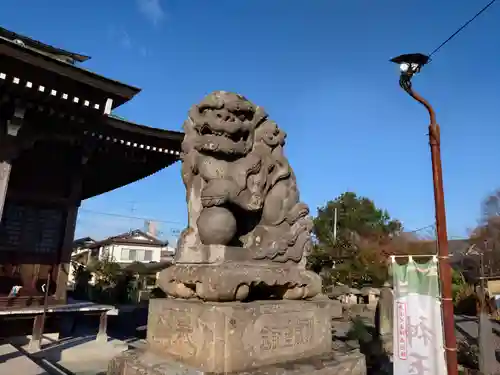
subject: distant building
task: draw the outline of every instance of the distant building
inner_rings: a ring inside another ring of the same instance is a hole
[[[82,238],[75,241],[73,245],[73,252],[68,285],[74,284],[74,278],[73,273],[76,266],[81,265],[86,266],[94,260],[102,260],[107,259],[119,264],[124,268],[137,263],[147,265],[147,268],[164,268],[164,265],[172,262],[175,254],[175,248],[168,246],[168,241],[163,241],[150,233],[140,230],[132,230],[132,231],[109,237],[100,241],[96,241],[89,237]]]
[[[452,262],[459,261],[460,259],[469,255],[472,246],[470,240],[471,239],[450,239],[448,242],[448,249],[450,257]],[[426,254],[430,255],[435,254],[437,255],[438,249],[436,240],[427,240],[413,239],[409,236],[408,242],[410,251],[419,254]]]
[[[85,238],[81,238],[74,240],[73,245],[73,249],[76,250],[82,248],[84,248],[90,244],[97,242],[92,238],[90,237],[83,237]]]
[[[141,230],[132,230],[132,231],[109,237],[100,241],[94,241],[90,238],[82,239],[76,241],[81,241],[74,247],[73,260],[81,259],[84,253],[88,254],[86,261],[82,264],[87,264],[93,259],[100,259],[98,260],[108,259],[125,266],[135,262],[145,263],[158,262],[165,262],[172,261],[175,253],[175,249],[169,246],[167,242],[162,240],[151,234]],[[85,244],[81,245],[85,240],[88,240]]]
[[[77,239],[73,242],[72,255],[72,260],[84,265],[88,264],[90,255],[89,246],[98,242],[90,237],[85,237]]]

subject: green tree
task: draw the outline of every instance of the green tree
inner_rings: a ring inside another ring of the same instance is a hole
[[[97,260],[92,261],[88,266],[88,270],[96,275],[97,284],[102,285],[104,287],[114,287],[122,273],[122,269],[119,264],[108,258]]]
[[[361,197],[352,192],[346,192],[318,209],[318,213],[314,220],[315,247],[309,259],[309,267],[317,272],[329,270],[330,282],[338,282],[355,286],[383,283],[387,276],[386,255],[392,252],[393,239],[402,233],[402,225],[398,220],[392,219],[387,211],[376,207],[373,201],[365,197]]]
[[[89,283],[92,277],[92,274],[84,265],[73,262],[73,275],[75,282],[74,290],[74,294],[75,298],[80,300],[84,300],[88,298]]]
[[[88,270],[95,274],[97,281],[93,290],[92,297],[96,302],[113,304],[122,303],[128,303],[135,299],[135,286],[137,279],[132,271],[124,269],[111,258],[103,258],[105,259],[95,260],[88,265]]]

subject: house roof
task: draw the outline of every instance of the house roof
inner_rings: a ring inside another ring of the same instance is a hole
[[[107,245],[116,244],[131,244],[142,245],[155,246],[162,247],[167,245],[167,242],[163,241],[156,237],[150,234],[138,229],[134,230],[117,235],[109,237],[101,241],[96,242],[87,247],[91,248],[95,248]]]
[[[151,175],[171,165],[180,159],[181,145],[184,136],[182,132],[173,131],[149,127],[128,121],[112,115],[102,117],[101,123],[97,124],[95,130],[86,130],[86,135],[98,146],[89,161],[83,175],[82,199],[86,199],[115,189]]]
[[[73,247],[74,249],[88,245],[90,243],[94,243],[96,242],[93,238],[89,237],[82,237],[84,238],[80,238],[73,241]]]
[[[48,45],[33,39],[0,27],[0,89],[8,101],[0,103],[1,110],[9,113],[18,101],[29,104],[28,112],[40,131],[52,135],[50,140],[37,142],[37,148],[24,153],[20,158],[31,169],[38,169],[45,164],[45,160],[60,159],[59,155],[69,152],[68,144],[79,153],[82,144],[88,144],[91,150],[82,175],[82,200],[96,196],[145,178],[166,168],[180,159],[183,133],[146,126],[129,121],[113,114],[108,115],[107,100],[112,99],[113,109],[134,97],[141,89],[99,75],[75,65],[74,61],[84,62],[89,57]],[[57,174],[68,174],[69,168],[63,163],[59,163]],[[17,174],[14,170],[11,177]]]
[[[470,239],[458,239],[454,240],[449,240],[448,242],[449,250],[449,254],[454,255],[466,255],[467,252],[471,246]]]
[[[453,239],[448,241],[448,251],[451,256],[458,256],[466,254],[471,245],[469,239]],[[437,252],[437,241],[433,240],[416,240],[411,242],[417,246],[421,253],[426,254],[433,254]]]
[[[89,237],[82,237],[84,238],[79,238],[73,241],[75,242],[72,243],[76,244],[90,242],[95,242],[95,240],[93,238]]]
[[[110,127],[120,130],[137,133],[145,136],[149,136],[158,139],[165,140],[169,140],[179,144],[183,141],[184,136],[183,132],[157,128],[144,125],[134,122],[125,119],[115,114],[111,114],[105,118],[105,124]]]
[[[27,46],[49,54],[67,57],[68,58],[77,62],[84,62],[90,59],[92,57],[72,52],[52,46],[36,40],[24,35],[19,34],[1,27],[0,28],[0,37],[13,41],[17,40],[23,42]]]
[[[12,39],[6,36],[2,36],[2,30],[0,30],[0,55],[9,57],[14,59],[29,66],[40,68],[47,72],[54,73],[61,77],[66,77],[72,80],[108,93],[113,99],[113,109],[128,101],[141,91],[141,89],[119,81],[105,77],[75,65],[72,62],[64,60],[57,56],[64,56],[77,61],[85,61],[86,56],[77,54],[50,46],[19,34],[3,29],[4,35],[11,34],[15,34],[19,38]],[[21,40],[23,43],[16,42],[16,39]]]

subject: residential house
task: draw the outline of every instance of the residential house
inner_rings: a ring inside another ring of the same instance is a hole
[[[119,264],[124,268],[132,264],[141,263],[149,267],[158,268],[161,264],[172,263],[175,252],[175,248],[168,246],[167,242],[162,240],[150,233],[138,229],[117,235],[112,236],[100,241],[95,241],[89,237],[79,239],[74,242],[74,249],[72,257],[72,263],[70,268],[69,285],[74,283],[73,271],[76,266],[81,265],[87,265],[93,260],[102,260],[107,259],[115,262]]]
[[[96,242],[93,238],[89,237],[85,237],[81,238],[74,240],[73,245],[73,251],[86,248],[87,246]]]
[[[77,239],[73,242],[73,246],[71,258],[73,262],[78,262],[76,263],[87,265],[90,259],[90,255],[89,246],[97,242],[97,241],[90,237],[85,237]]]
[[[449,244],[450,264],[454,270],[460,271],[467,281],[473,283],[477,282],[477,278],[479,277],[479,272],[480,254],[472,243],[470,239],[463,239],[459,240],[455,239],[453,240],[449,240]]]
[[[165,262],[173,260],[173,256],[175,252],[174,248],[168,246],[167,242],[161,240],[152,234],[139,230],[133,230],[128,232],[113,236],[97,242],[88,245],[87,248],[91,254],[90,259],[108,259],[118,263],[124,266],[136,262],[144,263],[159,262]]]

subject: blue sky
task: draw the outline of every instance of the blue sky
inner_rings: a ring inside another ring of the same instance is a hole
[[[303,199],[315,214],[317,207],[348,189],[372,198],[378,206],[385,208],[410,230],[432,224],[434,216],[430,159],[427,137],[428,116],[425,110],[398,87],[398,70],[387,59],[406,52],[430,52],[488,1],[452,0],[408,2],[392,0],[216,0],[111,0],[63,1],[3,0],[0,21],[2,26],[60,47],[93,56],[84,66],[99,73],[141,87],[144,92],[119,110],[119,114],[137,122],[155,127],[179,130],[189,107],[213,90],[237,91],[265,108],[288,134],[287,154],[296,172]],[[449,236],[462,236],[477,223],[482,198],[500,186],[499,154],[500,132],[500,71],[494,67],[500,55],[500,38],[498,31],[500,4],[495,4],[436,55],[434,60],[414,81],[415,87],[435,105],[442,133],[442,151]],[[158,219],[165,235],[184,226],[186,218],[183,188],[178,164],[144,180],[83,203],[76,234],[100,237],[140,225],[139,221],[94,214],[90,210]]]

